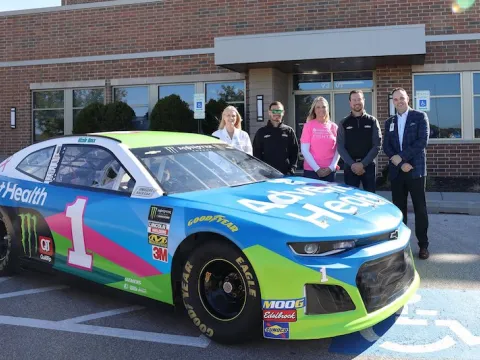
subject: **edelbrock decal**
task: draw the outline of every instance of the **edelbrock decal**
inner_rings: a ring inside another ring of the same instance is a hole
[[[8,198],[11,200],[33,205],[39,205],[43,206],[47,198],[47,192],[44,187],[38,187],[36,186],[33,190],[21,188],[18,184],[9,182],[2,182],[0,185],[0,194],[1,198]]]

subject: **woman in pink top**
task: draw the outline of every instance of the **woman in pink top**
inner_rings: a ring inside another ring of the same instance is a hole
[[[330,120],[328,101],[324,98],[320,96],[314,99],[307,117],[307,121],[304,126],[300,140],[301,144],[301,151],[304,157],[304,177],[332,182],[335,181],[336,170],[338,161],[340,157],[337,151],[336,137],[338,125]]]

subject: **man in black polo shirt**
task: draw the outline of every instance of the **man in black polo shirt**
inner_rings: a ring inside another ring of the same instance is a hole
[[[349,99],[351,111],[350,115],[340,121],[337,132],[337,146],[338,152],[345,163],[344,174],[344,180],[346,185],[357,187],[362,183],[363,189],[375,193],[376,189],[376,159],[381,147],[382,135],[378,120],[374,117],[366,113],[364,109],[364,93],[360,90],[352,90],[349,95]]]
[[[284,107],[282,103],[278,101],[273,101],[269,107],[269,120],[267,124],[258,130],[254,138],[253,145],[253,155],[286,175],[293,175],[297,166],[299,146],[298,141],[293,128],[284,124],[282,120],[284,115]]]

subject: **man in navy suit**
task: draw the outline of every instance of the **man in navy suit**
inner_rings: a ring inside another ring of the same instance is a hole
[[[393,101],[397,114],[388,118],[385,123],[385,133],[383,145],[383,150],[389,159],[389,178],[391,182],[392,201],[403,213],[403,222],[407,225],[407,200],[409,191],[413,204],[415,216],[415,232],[420,250],[419,259],[427,259],[429,255],[428,247],[429,243],[427,233],[429,224],[425,197],[426,175],[426,148],[429,137],[429,121],[426,113],[409,108],[409,98],[404,88],[397,88],[392,91]]]

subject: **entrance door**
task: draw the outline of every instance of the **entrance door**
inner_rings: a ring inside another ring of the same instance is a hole
[[[365,109],[369,114],[373,114],[373,72],[367,71],[365,72],[327,73],[319,74],[298,74],[294,75],[295,124],[295,129],[299,141],[311,105],[316,97],[321,96],[329,102],[330,118],[337,124],[350,113],[349,96],[349,92],[354,89],[362,89],[365,99]],[[303,169],[303,162],[299,160],[298,169]],[[340,170],[343,170],[343,160],[339,160]],[[303,160],[303,155],[299,158]]]

